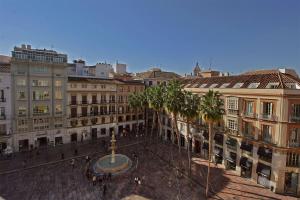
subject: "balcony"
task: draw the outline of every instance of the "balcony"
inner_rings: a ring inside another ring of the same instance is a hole
[[[232,135],[236,135],[235,136],[239,135],[239,131],[238,130],[228,129],[227,128],[228,133]]]
[[[101,98],[100,103],[103,104],[107,103],[107,101],[103,99],[102,100]]]
[[[300,123],[300,116],[296,116],[294,115],[289,117],[289,122],[292,123]]]
[[[261,114],[260,113],[259,119],[271,121],[277,121],[277,116],[271,114],[265,113]]]
[[[109,100],[109,103],[115,103],[115,100]]]
[[[287,155],[286,162],[286,166],[289,167],[294,167],[299,168],[300,166],[300,154],[295,152],[288,152]]]
[[[77,113],[72,113],[74,114],[69,115],[69,118],[77,118]]]
[[[0,100],[0,102],[6,102],[6,98],[1,97]]]
[[[77,105],[77,101],[72,101],[68,104],[71,105]]]
[[[254,134],[250,133],[246,132],[248,131],[243,131],[241,134],[243,137],[251,139],[254,139]]]
[[[90,116],[86,113],[82,113],[81,112],[80,117],[87,117]]]
[[[91,111],[90,116],[98,116],[99,113],[97,112],[92,112]]]
[[[227,112],[227,114],[232,115],[239,115],[239,110],[228,109]]]
[[[38,116],[49,115],[51,113],[47,112],[36,112],[38,113],[33,113],[34,116]]]
[[[82,105],[87,105],[88,103],[88,101],[86,100],[84,100],[79,103]]]
[[[0,116],[0,120],[6,120],[6,115],[5,114],[1,114]]]
[[[288,141],[288,147],[300,147],[300,141],[295,141],[291,140],[293,141]]]
[[[257,114],[256,113],[252,113],[244,112],[242,115],[243,117],[255,119],[257,118]]]
[[[60,115],[64,112],[60,111],[56,111],[55,113],[56,115]]]

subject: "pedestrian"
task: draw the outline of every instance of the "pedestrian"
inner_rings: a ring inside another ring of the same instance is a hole
[[[75,165],[75,161],[76,160],[72,159],[70,165],[71,163],[72,169],[74,169]]]
[[[110,181],[112,177],[112,173],[109,172],[108,177],[108,178]]]
[[[64,160],[65,158],[65,157],[64,153],[61,153],[61,159]]]
[[[90,161],[90,157],[87,155],[85,159],[86,159],[86,163],[88,163]]]
[[[107,187],[106,184],[104,184],[103,189],[103,198],[106,194]]]
[[[100,187],[102,186],[102,178],[100,176],[98,180]]]
[[[23,168],[27,167],[26,166],[26,160],[23,160],[22,163]]]
[[[87,167],[86,174],[87,179],[89,179],[89,177],[90,169],[88,168]]]
[[[74,155],[77,156],[78,154],[78,152],[77,147],[74,151]]]
[[[96,184],[96,176],[94,175],[92,179],[93,185],[94,187]]]
[[[39,150],[37,150],[36,155],[39,156],[40,155]]]

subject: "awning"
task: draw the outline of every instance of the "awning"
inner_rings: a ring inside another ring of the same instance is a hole
[[[247,144],[247,143],[243,141],[241,144],[240,149],[250,152],[252,152],[253,146],[253,144]]]
[[[214,152],[216,156],[223,157],[223,149],[216,147],[215,146]]]
[[[269,178],[271,174],[271,167],[263,164],[262,163],[258,163],[256,171],[257,173]]]
[[[267,148],[263,147],[259,147],[258,151],[257,152],[258,155],[261,156],[265,157],[272,158],[272,149]]]
[[[226,142],[226,144],[232,146],[236,146],[237,142],[238,141],[234,139],[229,137]]]
[[[252,167],[252,161],[245,157],[241,157],[240,160],[240,166],[248,169]]]
[[[204,142],[202,146],[202,150],[203,149],[209,150],[209,146],[208,143]]]
[[[221,144],[223,144],[223,136],[224,138],[223,134],[217,134],[219,133],[215,134],[214,139],[216,142],[216,143]]]
[[[236,163],[236,154],[231,152],[230,153],[230,154],[227,158],[226,156],[226,160],[232,163]]]

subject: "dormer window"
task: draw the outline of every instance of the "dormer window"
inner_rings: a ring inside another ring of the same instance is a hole
[[[204,84],[200,85],[200,88],[203,88],[207,86],[207,84]]]
[[[215,84],[210,85],[209,89],[210,88],[215,88],[218,84],[217,83]]]
[[[237,83],[232,87],[235,88],[241,88],[242,87],[244,83]]]
[[[227,88],[225,87],[229,86],[230,83],[224,83],[219,87],[222,88]]]
[[[276,89],[278,87],[279,83],[273,82],[272,83],[268,83],[268,86],[267,84],[266,88],[271,89]]]
[[[285,86],[286,84],[287,88],[294,89],[300,89],[300,85],[299,85],[295,83],[286,83]]]
[[[253,83],[249,84],[248,88],[252,88],[253,89],[257,88],[260,84],[261,83]]]

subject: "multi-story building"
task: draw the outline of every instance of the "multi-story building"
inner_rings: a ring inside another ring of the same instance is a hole
[[[144,90],[144,84],[139,81],[125,81],[113,79],[106,79],[91,77],[68,77],[67,96],[68,101],[67,106],[67,134],[64,140],[67,142],[72,142],[83,141],[89,139],[95,139],[107,136],[113,131],[117,134],[123,133],[125,130],[129,131],[138,127],[142,127],[144,123],[143,118],[143,110],[139,110],[137,113],[128,106],[128,94],[135,92],[140,92]]]
[[[249,73],[233,76],[214,77],[204,78],[186,78],[182,80],[184,89],[200,96],[211,90],[220,92],[224,101],[225,114],[222,121],[215,124],[213,140],[213,152],[215,162],[223,163],[227,169],[235,170],[242,176],[251,179],[275,192],[280,193],[300,196],[300,80],[296,73],[292,70],[279,69],[279,70],[256,71]],[[200,119],[196,119],[191,129],[192,134],[192,138],[186,139],[186,132],[187,129],[184,120],[179,120],[178,124],[181,134],[181,146],[191,145],[194,152],[206,157],[208,152],[208,136],[207,125]],[[169,118],[165,117],[163,121],[165,138],[171,140],[172,137]]]
[[[0,154],[5,151],[8,147],[11,148],[12,146],[12,138],[11,119],[11,83],[10,66],[9,61],[1,62],[1,58],[0,61]]]
[[[31,49],[30,45],[23,45],[20,47],[15,47],[12,53],[11,65],[12,99],[12,117],[14,148],[15,151],[20,151],[49,145],[53,145],[56,143],[54,138],[64,134],[65,128],[66,83],[67,79],[67,55],[58,53],[56,51],[43,49]]]

